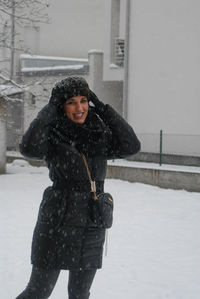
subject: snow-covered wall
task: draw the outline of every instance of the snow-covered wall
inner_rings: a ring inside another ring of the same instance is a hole
[[[196,0],[175,0],[162,1],[158,0],[146,1],[135,0],[131,1],[130,22],[130,39],[129,84],[128,121],[132,124],[139,135],[142,142],[142,151],[149,152],[159,152],[159,131],[163,129],[163,149],[168,153],[187,155],[200,156],[200,123],[199,119],[200,101],[200,69],[199,65],[200,61],[200,2]]]

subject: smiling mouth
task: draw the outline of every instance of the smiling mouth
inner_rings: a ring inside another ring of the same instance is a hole
[[[73,114],[74,119],[78,119],[77,120],[82,118],[84,114],[84,111],[83,113],[75,114]]]

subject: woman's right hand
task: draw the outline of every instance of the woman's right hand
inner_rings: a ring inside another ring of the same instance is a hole
[[[49,103],[50,104],[45,105],[39,112],[37,116],[37,118],[41,120],[44,124],[48,124],[55,120],[56,119],[58,115],[57,111],[57,107],[56,106]]]

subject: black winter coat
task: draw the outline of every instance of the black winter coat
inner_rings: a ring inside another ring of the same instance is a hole
[[[90,109],[85,123],[81,125],[74,123],[65,116],[59,116],[54,105],[48,104],[39,112],[37,118],[33,120],[24,136],[20,145],[20,151],[26,157],[45,160],[49,169],[50,177],[53,182],[52,186],[48,187],[44,192],[42,201],[40,205],[37,223],[34,231],[32,245],[31,262],[35,265],[45,268],[62,269],[70,269],[81,268],[86,269],[97,268],[101,268],[102,264],[102,254],[105,235],[105,230],[96,227],[91,219],[90,214],[93,196],[90,190],[90,185],[85,166],[80,153],[84,153],[87,159],[92,178],[96,183],[97,193],[104,192],[104,181],[106,174],[107,159],[123,158],[136,153],[140,150],[140,144],[133,130],[127,122],[111,107],[107,105],[100,118],[95,112]]]

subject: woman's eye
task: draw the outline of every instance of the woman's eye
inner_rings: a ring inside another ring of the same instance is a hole
[[[82,99],[81,101],[82,103],[86,103],[87,101],[87,99]]]

